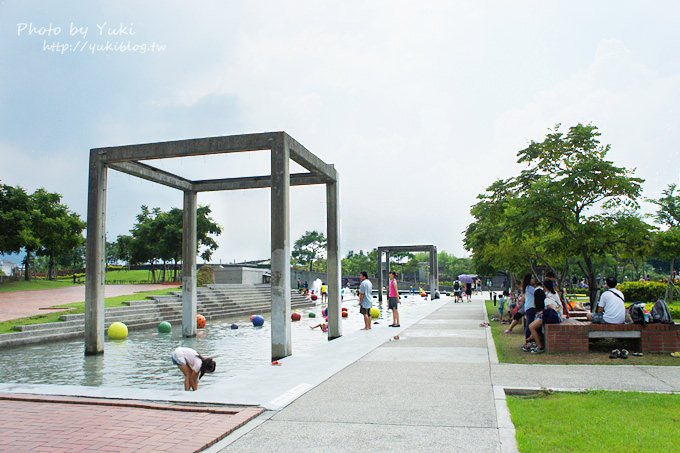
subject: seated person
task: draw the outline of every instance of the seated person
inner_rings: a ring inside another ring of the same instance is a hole
[[[594,323],[611,324],[623,324],[625,321],[625,314],[626,314],[623,294],[616,288],[617,282],[616,277],[607,277],[605,283],[606,290],[602,293],[595,313],[587,313],[587,318]]]
[[[542,353],[545,351],[542,337],[542,326],[545,324],[557,324],[561,323],[563,318],[561,302],[559,296],[555,290],[553,281],[546,279],[543,283],[543,292],[545,293],[544,308],[540,315],[528,326],[531,333],[531,338],[535,341],[536,347],[530,350],[531,353]]]

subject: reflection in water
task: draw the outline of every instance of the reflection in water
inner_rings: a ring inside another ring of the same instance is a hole
[[[217,365],[215,373],[207,375],[201,380],[201,387],[218,386],[220,381],[256,367],[270,363],[271,345],[269,316],[263,327],[253,327],[248,316],[236,319],[232,318],[212,322],[194,338],[182,338],[180,325],[174,325],[171,333],[159,333],[155,328],[131,332],[125,340],[106,340],[104,354],[85,356],[83,340],[78,339],[12,348],[3,351],[3,361],[6,365],[0,368],[0,382],[146,388],[182,389],[182,373],[171,363],[170,354],[175,347],[184,346],[196,349],[202,356],[215,358]],[[292,344],[293,354],[327,341],[327,334],[308,328],[319,323],[321,305],[300,311],[303,320],[292,323]],[[345,299],[343,306],[348,307],[349,317],[343,318],[343,333],[348,334],[363,328],[363,319],[358,310],[358,298]],[[408,318],[409,307],[429,302],[418,297],[410,297],[399,307],[402,317]],[[374,298],[373,305],[381,310],[380,318],[376,321],[381,324],[392,319],[385,302],[380,303]],[[317,312],[317,318],[308,318],[309,311]],[[230,329],[233,322],[239,324],[240,329]]]

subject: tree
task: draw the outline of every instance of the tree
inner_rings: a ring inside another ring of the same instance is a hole
[[[359,252],[355,253],[352,251],[348,252],[346,258],[342,259],[342,269],[344,275],[349,275],[358,276],[361,271],[369,271],[370,263],[369,257],[362,251],[364,250],[359,250]]]
[[[40,247],[40,241],[36,235],[32,225],[34,209],[34,203],[30,195],[22,188],[4,185],[0,187],[0,253],[18,253],[23,249],[27,252],[24,260],[25,274],[25,280],[30,280],[29,268],[32,257],[32,253]]]
[[[125,236],[118,236],[118,242],[121,256],[128,257],[131,262],[138,263],[147,262],[151,263],[152,279],[156,282],[155,265],[159,260],[165,264],[171,260],[175,265],[182,259],[182,243],[183,209],[173,208],[168,212],[164,212],[157,208],[151,210],[144,204],[141,208],[141,213],[137,215],[137,222],[131,231],[133,237]],[[198,206],[197,211],[197,254],[203,246],[201,257],[205,260],[209,260],[213,252],[218,246],[213,236],[221,234],[221,227],[208,215],[212,212],[208,206]],[[165,280],[165,265],[163,278]]]
[[[314,263],[325,255],[327,243],[327,241],[323,233],[313,230],[315,231],[306,231],[295,243],[291,256],[303,265],[309,265],[309,271],[312,272]]]
[[[468,227],[465,246],[474,249],[475,256],[480,249],[482,262],[494,263],[493,253],[497,251],[496,245],[506,240],[505,249],[517,246],[530,264],[535,259],[550,262],[576,260],[588,280],[591,304],[595,302],[598,291],[594,258],[613,252],[623,241],[617,232],[622,210],[639,208],[637,200],[640,195],[642,179],[634,177],[632,171],[616,166],[605,158],[610,149],[610,145],[602,146],[598,140],[600,134],[596,126],[579,124],[562,134],[559,123],[542,142],[532,142],[527,148],[518,152],[518,163],[528,165],[518,176],[494,183],[472,211],[475,218],[484,220]],[[567,271],[569,263],[559,266]]]
[[[670,184],[667,189],[662,192],[664,196],[656,200],[648,200],[660,207],[654,215],[656,222],[667,228],[656,235],[654,242],[655,255],[660,258],[670,260],[670,275],[668,281],[668,289],[666,295],[666,301],[672,304],[675,288],[673,281],[675,276],[674,263],[675,259],[680,256],[680,193],[676,194],[676,184]]]

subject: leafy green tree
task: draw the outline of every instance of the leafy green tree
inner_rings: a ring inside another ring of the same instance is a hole
[[[633,176],[633,172],[605,160],[611,146],[601,146],[598,138],[600,134],[596,126],[579,124],[562,133],[558,124],[542,142],[533,142],[518,153],[518,163],[528,165],[518,176],[494,183],[471,212],[478,221],[466,231],[466,247],[481,255],[477,260],[491,265],[498,264],[499,258],[493,256],[500,249],[495,245],[505,243],[502,249],[515,248],[514,253],[519,249],[527,264],[540,257],[547,262],[563,261],[575,256],[589,284],[591,304],[595,301],[598,292],[595,259],[615,251],[622,241],[618,233],[622,209],[639,209],[637,200],[641,193],[642,179]],[[502,264],[511,265],[505,257],[501,257]]]
[[[30,280],[30,266],[34,252],[40,247],[40,241],[33,228],[34,202],[31,196],[21,187],[15,187],[3,184],[0,188],[0,253],[18,253],[23,249],[27,252],[24,261],[24,272],[25,280]]]
[[[348,252],[346,258],[342,259],[342,269],[344,275],[358,276],[361,271],[365,271],[369,272],[370,262],[370,258],[362,251],[364,250],[359,250],[358,254],[352,251]]]
[[[680,257],[680,192],[675,184],[670,184],[667,189],[662,192],[664,196],[656,200],[648,200],[658,206],[658,209],[654,215],[656,222],[667,228],[656,235],[654,242],[654,247],[655,255],[660,258],[670,260],[670,275],[668,281],[668,288],[666,297],[667,303],[672,303],[676,288],[673,283],[675,272],[674,262],[676,258]]]
[[[304,266],[309,265],[309,271],[312,272],[314,263],[321,258],[325,256],[327,244],[327,239],[323,233],[314,230],[312,231],[307,231],[296,241],[291,256]]]

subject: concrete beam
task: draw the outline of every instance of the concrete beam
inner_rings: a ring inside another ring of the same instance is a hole
[[[269,132],[265,133],[248,134],[184,140],[100,148],[93,150],[101,154],[104,163],[108,163],[182,157],[250,151],[271,149],[271,144],[275,137],[285,134],[284,132]]]
[[[329,183],[337,180],[337,172],[332,165],[327,164],[309,151],[301,144],[284,132],[290,148],[290,158],[297,163],[311,172],[326,177]]]
[[[115,170],[150,181],[177,189],[182,190],[192,190],[192,182],[186,179],[160,169],[138,162],[120,162],[111,164],[108,166]]]
[[[339,192],[338,181],[326,184],[326,209],[327,231],[327,270],[328,292],[328,339],[331,340],[342,336],[341,299],[341,267],[340,244],[340,225],[339,202]]]
[[[107,179],[107,167],[101,160],[98,151],[91,150],[89,165],[86,259],[85,320],[85,355],[91,355],[104,353],[104,334],[105,296],[104,287],[105,283],[106,203]]]
[[[197,293],[196,270],[197,238],[197,193],[193,191],[184,191],[184,198],[183,215],[182,248],[182,299],[183,303],[182,318],[182,333],[184,337],[192,337],[196,335],[197,327]]]
[[[383,266],[383,252],[379,247],[377,257],[378,255],[378,301],[382,303],[383,297],[382,291],[383,281],[383,274],[382,270]]]
[[[253,177],[231,178],[223,179],[198,181],[194,181],[192,186],[194,190],[198,192],[215,191],[236,190],[266,188],[271,187],[271,176],[255,176]],[[290,185],[293,186],[323,184],[327,182],[326,178],[310,173],[297,173],[290,175]]]
[[[289,198],[290,180],[289,166],[290,156],[286,135],[280,135],[272,142],[271,155],[271,280],[272,297],[271,318],[271,353],[273,361],[292,355],[291,328],[290,244],[290,202]]]

